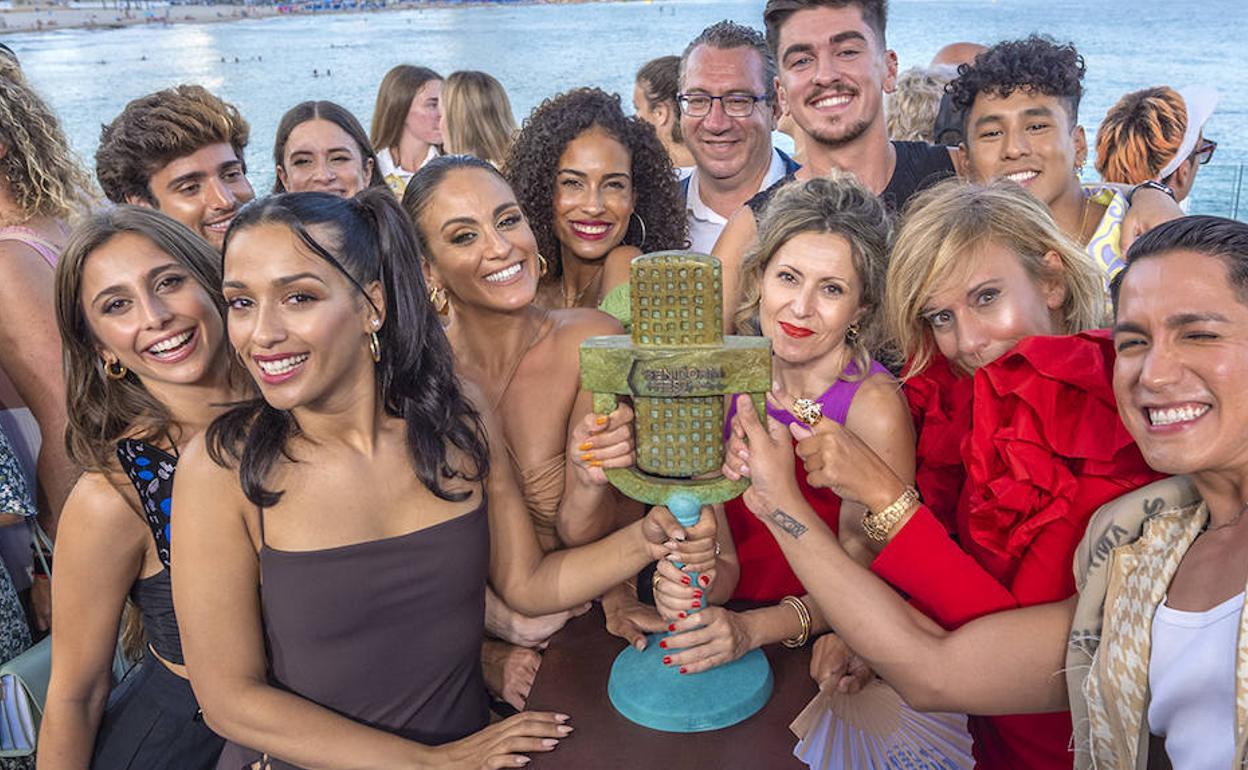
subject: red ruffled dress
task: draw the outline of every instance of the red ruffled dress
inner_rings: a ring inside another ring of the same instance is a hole
[[[1111,384],[1114,349],[1105,331],[1066,336],[1028,338],[971,377],[956,376],[942,357],[905,384],[918,435],[916,481],[925,503],[877,556],[871,570],[908,595],[914,605],[949,630],[977,617],[1007,609],[1064,600],[1075,592],[1071,559],[1092,514],[1100,505],[1162,476],[1148,467],[1118,417]],[[991,770],[1072,768],[1070,714],[1062,713],[969,718],[977,767]]]

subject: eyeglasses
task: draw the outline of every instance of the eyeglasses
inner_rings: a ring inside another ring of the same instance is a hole
[[[1209,163],[1212,158],[1217,147],[1217,142],[1213,140],[1203,139],[1202,141],[1193,152],[1190,157],[1194,158],[1198,164],[1203,165]]]
[[[691,117],[704,117],[710,113],[714,101],[720,101],[724,113],[729,117],[740,118],[749,117],[752,113],[756,103],[767,100],[767,95],[739,94],[730,94],[718,96],[712,96],[708,94],[694,93],[696,94],[678,94],[678,100],[682,113]]]

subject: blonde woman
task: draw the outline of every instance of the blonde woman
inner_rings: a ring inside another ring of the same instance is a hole
[[[76,160],[53,112],[27,83],[15,65],[0,76],[0,408],[29,407],[42,436],[37,464],[40,523],[55,537],[56,520],[77,474],[62,443],[66,421],[60,345],[54,318],[53,270],[68,235],[68,219],[86,210],[93,185]],[[37,577],[32,590],[38,624],[46,628],[49,618],[47,577]]]
[[[824,419],[811,431],[794,429],[809,483],[865,505],[862,544],[877,553],[870,569],[909,596],[913,605],[945,629],[952,629],[980,616],[1006,609],[1068,599],[1075,591],[1070,561],[1093,512],[1103,503],[1155,479],[1115,411],[1111,381],[1114,347],[1104,332],[1080,333],[1101,325],[1101,277],[1091,259],[1060,231],[1043,204],[1009,181],[980,186],[951,179],[918,196],[904,219],[890,262],[884,298],[885,314],[902,353],[909,359],[906,388],[918,435],[916,484],[919,494],[851,429]],[[789,435],[768,434],[749,413],[738,413],[751,446],[728,463],[743,465],[755,483],[745,500],[775,534],[791,565],[797,566],[789,545],[794,538],[776,527],[815,529],[816,520],[794,484]],[[1063,713],[970,718],[976,758],[983,768],[1069,768],[1071,720]],[[836,657],[838,640],[831,639],[816,650],[816,669],[826,673],[828,656]],[[889,658],[891,651],[854,649],[869,659]]]
[[[776,403],[768,411],[779,423],[816,419],[794,406],[797,399],[816,409],[819,417],[843,424],[870,445],[901,478],[913,480],[914,440],[910,417],[896,381],[872,356],[882,337],[881,305],[892,225],[883,203],[846,172],[835,171],[832,176],[791,185],[778,192],[761,223],[759,246],[745,259],[742,281],[745,298],[736,315],[738,333],[767,335],[772,341]],[[787,640],[797,644],[829,629],[775,543],[741,498],[726,502],[719,540],[722,547],[714,586],[687,584],[681,572],[660,564],[655,589],[656,605],[680,633],[662,642],[670,651],[664,662],[682,673],[693,673],[734,660],[760,646]],[[807,501],[832,531],[854,530],[864,511],[854,499],[808,486],[805,472],[796,472],[795,481]],[[717,606],[730,598],[766,604],[750,611],[736,612]],[[685,616],[705,604],[705,610]]]
[[[498,80],[485,72],[473,71],[457,71],[448,76],[442,89],[440,130],[444,140],[444,148],[447,153],[471,155],[500,168],[506,157],[518,129],[506,92]]]

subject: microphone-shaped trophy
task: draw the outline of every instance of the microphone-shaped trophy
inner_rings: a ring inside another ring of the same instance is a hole
[[[765,395],[771,386],[770,341],[763,337],[723,336],[720,264],[716,258],[693,253],[669,251],[639,256],[631,264],[631,334],[586,339],[581,348],[582,385],[594,394],[594,411],[605,415],[615,408],[620,394],[632,397],[635,416],[636,466],[605,471],[610,482],[629,497],[651,505],[665,504],[684,527],[695,525],[703,505],[724,502],[741,494],[749,483],[723,477],[695,478],[718,472],[723,462],[725,394],[750,393],[762,419],[766,419]],[[628,719],[645,727],[672,732],[696,732],[719,729],[746,719],[764,706],[774,686],[771,671],[763,652],[757,649],[734,661],[700,673],[685,675],[663,665],[658,633],[652,636],[644,652],[628,646],[615,660],[607,689],[613,706]]]

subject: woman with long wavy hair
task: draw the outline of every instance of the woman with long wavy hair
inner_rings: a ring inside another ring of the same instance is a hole
[[[671,163],[653,128],[641,119],[624,115],[619,97],[596,88],[581,88],[550,98],[537,107],[526,120],[503,169],[532,228],[542,258],[543,276],[537,301],[547,307],[598,307],[612,291],[628,282],[630,260],[641,253],[681,248],[687,244],[687,223]],[[623,321],[628,320],[626,288],[605,309]]]
[[[76,161],[54,113],[13,66],[0,77],[0,407],[29,407],[42,436],[37,464],[40,522],[54,537],[57,518],[77,474],[60,440],[66,425],[64,386],[61,374],[60,346],[53,315],[53,270],[69,233],[69,220],[85,212],[91,198],[92,182]],[[46,576],[36,579],[33,595],[38,623],[47,623]]]
[[[170,588],[170,500],[179,451],[229,403],[245,394],[225,341],[219,255],[204,241],[177,222],[149,208],[122,206],[95,215],[74,231],[57,271],[57,312],[64,352],[69,414],[66,442],[71,458],[85,470],[66,503],[56,551],[52,672],[38,750],[39,768],[208,768],[214,765],[223,742],[197,718],[198,705],[187,678]],[[125,682],[125,690],[106,711],[114,650],[127,598],[134,604],[126,630],[127,646],[144,659]]]

